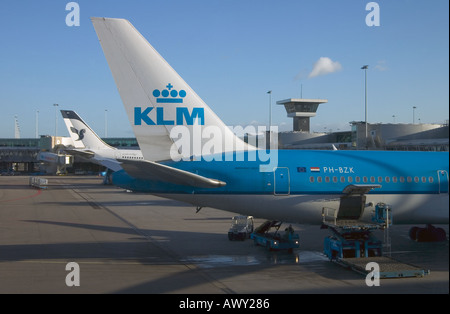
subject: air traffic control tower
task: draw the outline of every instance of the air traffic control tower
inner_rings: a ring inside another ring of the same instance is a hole
[[[316,112],[318,108],[319,104],[329,102],[325,99],[287,99],[275,102],[279,105],[284,105],[288,116],[293,118],[293,132],[297,131],[310,132],[310,118],[316,116]]]

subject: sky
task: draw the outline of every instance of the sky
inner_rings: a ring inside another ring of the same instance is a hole
[[[268,125],[270,107],[273,125],[278,125],[279,130],[292,130],[292,119],[287,117],[284,107],[275,101],[291,98],[321,98],[329,101],[319,106],[316,117],[311,118],[311,130],[315,132],[350,130],[350,121],[365,121],[365,74],[367,74],[367,110],[369,123],[413,123],[413,114],[416,123],[447,123],[449,118],[449,0],[417,0],[375,1],[378,10],[369,1],[353,0],[150,0],[78,0],[80,26],[67,26],[66,17],[75,13],[66,0],[2,0],[0,8],[0,138],[14,138],[14,117],[18,119],[22,138],[35,138],[38,120],[38,135],[54,135],[56,130],[58,136],[69,136],[59,110],[74,110],[102,137],[130,137],[134,136],[108,65],[89,17],[127,18],[224,122],[228,126]],[[369,66],[367,70],[360,69],[365,65]]]

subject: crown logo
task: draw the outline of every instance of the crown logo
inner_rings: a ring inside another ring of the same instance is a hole
[[[178,90],[173,89],[172,90],[173,86],[170,82],[166,87],[167,89],[161,91],[158,89],[153,90],[153,95],[156,99],[158,104],[159,103],[183,103],[183,98],[186,97],[186,91],[184,90],[176,91]]]

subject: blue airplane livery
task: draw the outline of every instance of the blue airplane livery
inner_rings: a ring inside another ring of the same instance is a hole
[[[156,107],[156,123],[147,115],[155,108],[151,107],[147,107],[144,111],[141,107],[134,107],[134,125],[142,125],[142,121],[143,122],[148,125],[184,125],[185,122],[188,125],[193,125],[196,118],[199,119],[201,125],[205,124],[204,123],[204,112],[203,108],[193,108],[191,115],[187,107],[176,107],[176,120],[164,120],[164,107]]]
[[[260,149],[243,141],[233,133],[133,26],[126,19],[92,18],[93,24],[143,155],[144,160],[122,160],[123,169],[114,173],[112,179],[114,184],[130,190],[144,192],[189,203],[199,208],[210,207],[272,220],[296,223],[317,224],[322,223],[322,208],[353,207],[359,209],[370,208],[381,202],[391,205],[394,224],[449,224],[449,153],[445,152],[303,150]],[[198,129],[210,131],[210,136],[199,137]],[[192,147],[199,146],[201,154],[192,154]],[[259,158],[263,150],[268,158]],[[363,215],[370,215],[371,210],[365,210]]]

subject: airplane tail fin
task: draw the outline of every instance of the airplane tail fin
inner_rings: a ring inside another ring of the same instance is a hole
[[[60,110],[67,128],[72,139],[74,143],[75,148],[98,149],[115,149],[104,142],[78,115],[76,112],[68,110]]]
[[[129,21],[123,19],[101,18],[91,18],[96,32],[108,63],[140,147],[145,159],[153,161],[160,161],[178,158],[185,158],[196,154],[193,147],[203,147],[207,141],[209,148],[213,147],[213,153],[223,153],[229,151],[234,151],[236,146],[242,150],[252,148],[234,134],[216,115],[134,27]],[[199,124],[204,131],[208,127],[209,134],[205,138],[194,129]],[[180,135],[189,137],[189,141],[181,140]]]

